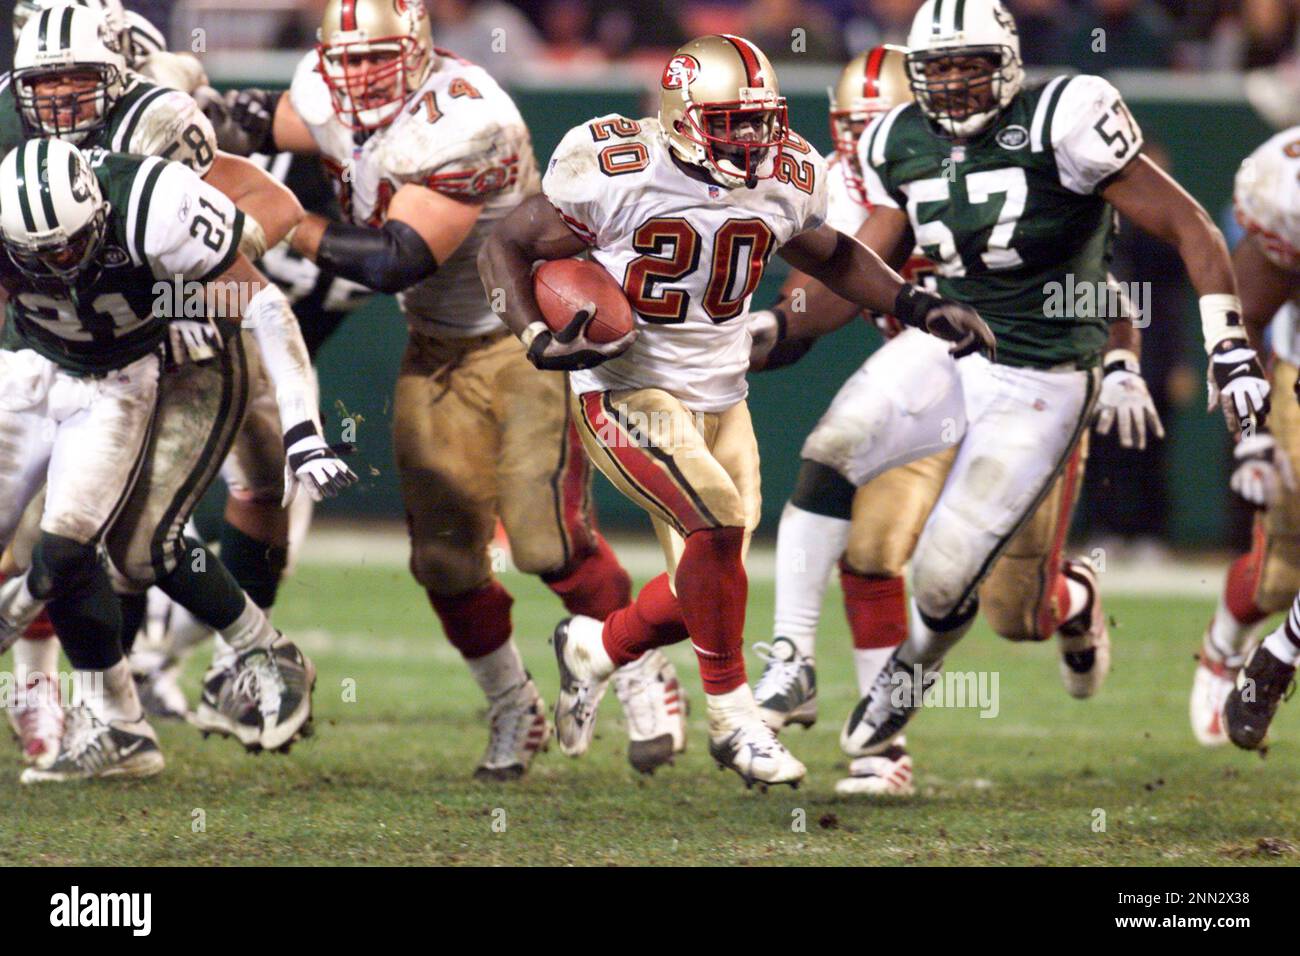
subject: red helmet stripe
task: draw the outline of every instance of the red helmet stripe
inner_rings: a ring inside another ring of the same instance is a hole
[[[764,86],[761,74],[761,65],[749,41],[739,37],[724,34],[723,37],[731,43],[739,53],[746,72],[750,87],[760,87]]]
[[[877,46],[869,53],[865,66],[864,91],[864,98],[871,99],[879,96],[878,80],[886,51],[883,46]]]
[[[341,9],[341,29],[344,31],[353,31],[357,29],[356,14],[356,0],[342,0]]]

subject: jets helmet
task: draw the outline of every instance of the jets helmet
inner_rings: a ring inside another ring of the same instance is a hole
[[[763,51],[746,39],[730,35],[712,35],[694,39],[678,49],[668,62],[661,77],[659,120],[671,150],[681,161],[703,167],[717,183],[728,188],[756,185],[757,180],[774,176],[776,161],[789,133],[786,101],[780,94],[775,71]]]
[[[428,16],[421,0],[328,0],[318,35],[319,68],[329,90],[334,111],[344,124],[356,131],[373,131],[393,122],[408,97],[421,86],[436,62]]]
[[[981,132],[1006,108],[1021,89],[1024,74],[1015,20],[999,0],[925,0],[914,18],[908,40],[907,66],[910,85],[921,110],[942,135],[965,140]]]
[[[30,139],[9,152],[0,163],[0,236],[10,257],[20,271],[35,281],[56,280],[70,286],[97,268],[97,255],[104,241],[110,205],[102,195],[99,183],[85,155],[77,147],[57,139]]]
[[[84,6],[64,5],[45,9],[30,18],[20,33],[15,51],[12,81],[26,135],[34,137],[56,136],[74,143],[82,142],[90,132],[103,127],[112,107],[125,88],[127,70],[123,56],[113,45],[113,33],[101,14]],[[74,75],[95,76],[93,84],[81,89],[61,92],[48,92],[49,81],[59,78],[70,78]],[[42,82],[47,85],[47,92],[37,91]]]
[[[16,43],[22,28],[32,16],[46,9],[70,5],[86,7],[100,13],[108,25],[113,37],[112,46],[125,55],[128,47],[128,27],[125,9],[120,0],[17,0],[12,14],[14,38]]]

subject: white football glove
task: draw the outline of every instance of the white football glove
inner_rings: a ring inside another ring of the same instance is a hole
[[[198,364],[214,359],[222,349],[220,333],[210,320],[187,319],[183,320],[173,320],[168,323],[168,346],[171,365],[178,366],[188,363]]]
[[[318,502],[325,498],[336,496],[340,491],[357,482],[357,476],[324,440],[314,422],[306,421],[291,428],[285,435],[285,492],[281,507],[288,507],[295,498],[299,484],[305,487],[312,500]]]
[[[1260,508],[1272,507],[1284,493],[1296,491],[1296,479],[1287,454],[1277,446],[1273,436],[1265,431],[1241,437],[1233,453],[1237,464],[1230,478],[1230,488],[1251,505]]]
[[[1148,429],[1155,438],[1164,439],[1165,431],[1146,384],[1140,373],[1136,355],[1127,350],[1117,349],[1107,353],[1103,365],[1105,372],[1101,387],[1096,414],[1096,432],[1107,436],[1118,421],[1118,438],[1122,447],[1146,450]]]
[[[1270,386],[1256,354],[1245,338],[1225,338],[1217,343],[1210,354],[1207,370],[1208,396],[1207,411],[1213,411],[1217,405],[1221,407],[1230,432],[1236,436],[1246,420],[1257,419],[1260,424],[1268,411]]]

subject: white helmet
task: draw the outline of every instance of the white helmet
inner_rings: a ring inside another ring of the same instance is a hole
[[[57,139],[30,139],[9,152],[0,164],[0,236],[11,259],[20,271],[36,281],[56,280],[74,286],[79,278],[96,267],[98,253],[104,241],[110,204],[103,198],[99,183],[85,156],[74,146]]]
[[[91,132],[103,126],[112,107],[124,89],[127,71],[123,55],[113,47],[111,30],[101,14],[83,6],[64,5],[47,8],[30,18],[20,33],[15,53],[12,81],[27,136],[56,136],[78,144]],[[36,81],[71,72],[95,72],[100,78],[94,87],[75,94],[37,96]],[[72,113],[69,122],[61,122],[60,113]]]
[[[82,6],[100,12],[111,30],[114,40],[110,45],[125,55],[129,46],[126,12],[121,0],[16,0],[12,17],[14,37],[16,44],[22,28],[30,17],[39,12],[48,8],[72,5]]]
[[[942,133],[955,138],[969,138],[987,127],[1020,91],[1024,75],[1015,20],[999,0],[926,0],[915,16],[908,39],[909,54],[907,60],[909,82],[921,110]],[[943,76],[932,76],[929,68],[939,62],[981,57],[989,62],[986,71],[952,69]]]

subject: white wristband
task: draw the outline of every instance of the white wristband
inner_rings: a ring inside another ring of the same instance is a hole
[[[1241,315],[1242,309],[1240,298],[1234,294],[1221,293],[1201,296],[1199,301],[1205,349],[1207,354],[1212,353],[1216,345],[1225,339],[1234,338],[1247,338]]]
[[[530,349],[532,343],[537,336],[543,332],[549,331],[549,327],[543,321],[534,321],[527,326],[519,336],[521,342],[526,350]]]
[[[246,214],[242,233],[239,245],[239,251],[251,262],[255,262],[263,256],[267,247],[267,242],[264,230],[256,219]]]
[[[1140,375],[1140,363],[1137,355],[1130,350],[1117,348],[1109,351],[1104,355],[1102,365],[1103,369],[1107,369],[1116,363],[1120,363],[1128,371]]]

